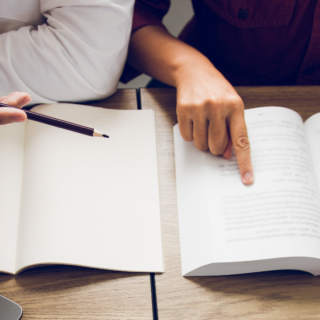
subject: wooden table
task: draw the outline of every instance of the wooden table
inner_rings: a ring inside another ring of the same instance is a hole
[[[152,109],[156,111],[156,118],[161,208],[166,268],[166,274],[155,275],[159,320],[184,319],[223,319],[227,320],[242,319],[278,319],[320,319],[320,277],[315,277],[302,272],[290,271],[267,272],[254,274],[220,277],[191,277],[187,278],[181,277],[179,239],[173,143],[172,127],[177,121],[175,111],[175,89],[165,88],[167,89],[141,89],[141,103],[142,109]],[[320,112],[320,87],[239,87],[237,89],[247,108],[270,105],[289,107],[299,112],[305,119],[316,112]]]
[[[152,319],[152,308],[150,284],[150,277],[148,273],[143,274],[107,271],[85,268],[66,266],[55,266],[53,267],[41,267],[28,270],[16,276],[0,274],[0,294],[16,302],[22,306],[24,314],[23,319],[59,319],[96,320],[100,319],[117,320],[129,319],[131,320]],[[119,109],[137,109],[136,98],[136,90],[132,89],[120,90],[113,96],[102,101],[85,103],[102,107]]]

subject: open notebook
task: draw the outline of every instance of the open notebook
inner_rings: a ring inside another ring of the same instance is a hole
[[[183,141],[180,135],[178,126],[174,127],[174,132],[179,218],[182,271],[184,276],[222,275],[246,273],[282,269],[296,269],[306,271],[316,275],[320,273],[320,114],[314,115],[304,123],[298,113],[289,109],[278,107],[263,107],[244,111],[251,145],[251,153],[255,177],[254,185],[246,186],[242,184],[235,155],[229,160],[214,156],[208,152],[202,152],[196,149],[192,143]]]
[[[150,110],[110,110],[101,108],[67,104],[39,105],[33,111],[94,128],[109,135],[110,139],[94,138],[31,121],[25,123],[0,126],[0,272],[17,273],[31,266],[47,264],[68,264],[123,271],[146,272],[164,272],[164,264],[162,250],[155,129],[154,113]]]

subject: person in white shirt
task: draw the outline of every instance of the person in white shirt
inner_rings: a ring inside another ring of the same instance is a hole
[[[8,96],[11,92],[20,91],[29,93],[34,104],[41,103],[50,103],[58,101],[82,101],[100,99],[107,97],[115,92],[126,58],[131,29],[134,0],[0,0],[0,97]],[[24,114],[18,110],[14,111],[0,110],[0,119],[11,112]],[[18,106],[24,105],[29,98],[23,102],[20,95]]]

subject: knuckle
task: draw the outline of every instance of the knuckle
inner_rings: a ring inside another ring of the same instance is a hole
[[[209,148],[210,152],[214,155],[217,156],[222,154],[224,150],[215,148]]]
[[[204,151],[208,150],[208,146],[206,142],[194,142],[197,149],[201,150],[199,151]]]
[[[203,100],[203,104],[213,107],[217,107],[221,105],[221,101],[216,95],[212,95]]]
[[[184,102],[181,102],[177,103],[177,109],[179,110],[183,109],[181,110],[188,108],[189,106],[189,104]]]
[[[185,141],[192,141],[193,136],[192,133],[192,132],[188,126],[183,125],[180,121],[179,124],[180,133],[182,137]]]
[[[250,165],[249,161],[242,161],[239,163],[239,167],[244,168],[242,169],[246,168],[249,168],[250,166]]]
[[[238,165],[241,171],[247,172],[251,170],[249,169],[252,168],[250,161],[244,161],[246,160],[238,162]]]
[[[238,166],[240,170],[240,172],[247,173],[245,172],[250,172],[251,167],[252,168],[250,164],[251,163],[245,162],[238,162]]]
[[[206,98],[203,102],[204,109],[208,112],[215,111],[219,111],[223,104],[221,100],[215,96],[212,96],[207,99]]]
[[[212,144],[210,145],[209,143],[209,148],[210,152],[214,155],[219,155],[223,154],[226,148],[226,147],[227,146],[222,143],[214,143],[216,144]]]
[[[250,148],[250,144],[249,140],[247,136],[238,136],[233,142],[233,143],[235,150],[244,151],[249,150]]]
[[[192,136],[189,134],[184,133],[180,135],[183,137],[182,138],[186,141],[188,142],[192,141]]]
[[[225,148],[221,146],[217,147],[215,150],[214,149],[212,153],[215,155],[219,155],[223,154],[223,153],[225,150]]]
[[[244,109],[244,104],[242,100],[239,96],[230,95],[228,98],[228,105],[233,109]]]
[[[183,114],[187,115],[191,115],[191,114],[193,110],[193,106],[191,104],[182,102],[177,104],[177,114],[179,115]]]
[[[180,101],[177,105],[177,111],[184,112],[190,112],[190,113],[195,111],[197,112],[210,113],[214,110],[218,110],[222,107],[222,102],[216,97],[215,96],[211,96],[211,97],[195,99],[192,101]]]

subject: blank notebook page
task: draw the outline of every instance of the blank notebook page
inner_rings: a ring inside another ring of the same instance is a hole
[[[35,107],[34,111],[90,127],[110,135],[110,139],[102,138],[94,138],[30,121],[28,122],[26,132],[24,170],[17,255],[16,270],[37,263],[63,263],[117,270],[149,272],[164,272],[162,252],[157,164],[154,112],[150,110],[114,110],[78,105],[59,104]]]
[[[21,183],[22,177],[23,159],[24,139],[25,123],[19,124],[12,124],[0,126],[0,271],[14,273],[15,271],[15,263],[17,240],[18,222],[20,201]]]

